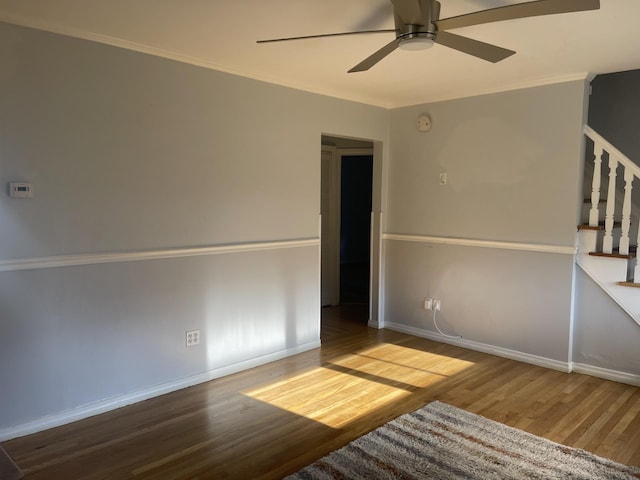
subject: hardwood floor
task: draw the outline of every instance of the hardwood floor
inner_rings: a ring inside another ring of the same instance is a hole
[[[280,479],[391,419],[436,399],[567,445],[582,448],[623,463],[640,466],[640,388],[577,374],[566,374],[393,332],[366,328],[358,307],[342,307],[323,311],[322,348],[58,428],[3,443],[3,446],[26,473],[25,479],[224,479]]]

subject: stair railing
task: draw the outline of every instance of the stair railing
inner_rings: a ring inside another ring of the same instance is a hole
[[[624,196],[620,221],[621,229],[619,240],[619,254],[628,256],[630,243],[629,236],[631,221],[631,199],[634,179],[640,178],[640,168],[626,156],[589,126],[584,125],[584,133],[594,144],[594,169],[592,182],[591,205],[589,213],[589,225],[595,227],[599,225],[599,209],[602,169],[602,165],[606,153],[609,170],[605,217],[605,231],[603,241],[603,253],[613,253],[614,235],[616,191],[616,183],[618,167],[622,167],[624,174]],[[634,272],[634,279],[640,279],[640,267],[637,257]],[[640,227],[637,241],[636,245],[640,244]]]

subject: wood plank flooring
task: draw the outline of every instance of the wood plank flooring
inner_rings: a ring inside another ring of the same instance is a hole
[[[323,310],[322,348],[58,428],[2,443],[26,474],[24,479],[280,479],[403,413],[412,411],[436,399],[564,444],[582,448],[623,463],[640,466],[640,388],[577,374],[566,374],[393,332],[366,328],[358,307],[344,307]]]

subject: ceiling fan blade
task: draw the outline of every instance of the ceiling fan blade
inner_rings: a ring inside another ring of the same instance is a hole
[[[435,23],[440,31],[500,21],[537,16],[593,10],[600,9],[600,0],[539,0],[529,2],[495,8],[476,12],[440,20]]]
[[[280,38],[263,40],[259,40],[255,43],[270,43],[288,41],[310,39],[343,36],[363,34],[382,33],[387,33],[396,32],[396,29],[383,29],[379,30],[368,30],[323,34],[312,35]]]
[[[493,63],[496,63],[516,53],[515,51],[510,50],[476,40],[446,32],[440,31],[437,35],[435,42],[442,45]]]
[[[348,73],[360,72],[368,70],[388,55],[398,48],[398,44],[395,39],[383,47],[349,70]]]
[[[391,0],[394,6],[396,13],[405,25],[424,25],[424,21],[425,15],[423,11],[423,7],[426,8],[424,0]]]

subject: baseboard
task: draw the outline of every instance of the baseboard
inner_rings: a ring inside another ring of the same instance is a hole
[[[623,383],[635,386],[640,386],[640,375],[631,373],[625,372],[579,363],[573,363],[573,372],[592,376],[621,383]]]
[[[320,347],[320,341],[316,341],[230,365],[214,369],[198,374],[124,395],[97,402],[48,416],[16,426],[0,429],[0,442],[27,435],[70,423],[169,393],[268,363]]]
[[[508,349],[465,339],[449,338],[432,331],[390,322],[385,322],[384,328],[420,337],[439,342],[453,345],[518,361],[568,373],[571,371],[571,364],[557,360]]]

